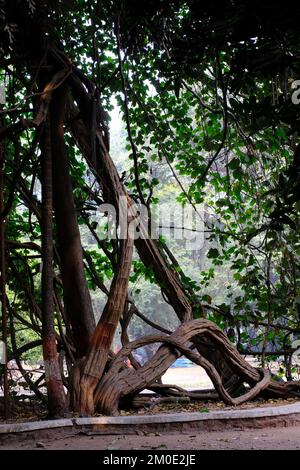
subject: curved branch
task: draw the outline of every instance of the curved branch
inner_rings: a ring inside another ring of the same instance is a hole
[[[237,351],[220,328],[208,320],[203,319],[189,321],[183,324],[170,336],[162,335],[154,335],[145,337],[132,342],[125,346],[115,357],[108,372],[103,378],[98,387],[94,397],[101,410],[109,414],[116,413],[120,398],[126,395],[130,395],[149,387],[156,382],[181,353],[200,366],[204,368],[212,381],[217,392],[224,402],[230,405],[236,405],[253,398],[266,389],[277,395],[288,393],[292,396],[298,396],[300,392],[300,384],[296,383],[288,388],[285,383],[271,382],[270,374],[266,371],[261,371],[251,366]],[[243,395],[236,398],[232,397],[223,384],[220,374],[210,360],[198,353],[191,351],[191,342],[195,338],[202,338],[209,341],[222,355],[225,362],[238,377],[249,384],[252,388]],[[158,342],[162,344],[154,356],[142,367],[138,370],[132,370],[122,371],[122,365],[132,351],[148,344]]]

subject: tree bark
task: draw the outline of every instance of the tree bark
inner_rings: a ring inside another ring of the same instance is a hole
[[[5,220],[1,216],[0,223],[0,274],[1,276],[0,281],[1,303],[1,322],[2,334],[1,338],[3,342],[3,349],[1,352],[5,356],[1,358],[3,362],[3,382],[4,404],[4,419],[8,419],[9,413],[9,387],[8,378],[7,355],[7,340],[8,334],[7,325],[6,290],[6,272],[5,239]],[[2,142],[0,142],[0,214],[3,214],[4,206],[4,194],[3,176],[4,168],[3,155]],[[0,116],[0,129],[2,126],[2,120]]]
[[[80,393],[78,411],[83,415],[92,415],[95,409],[94,394],[103,374],[114,337],[120,318],[124,310],[127,295],[128,281],[131,265],[133,246],[133,240],[128,237],[126,240],[122,240],[121,245],[121,254],[119,262],[119,268],[113,279],[108,299],[91,341],[88,353],[85,361],[81,370],[80,389]]]
[[[103,378],[99,385],[95,400],[98,408],[102,413],[110,415],[117,414],[119,402],[122,397],[133,395],[155,383],[181,353],[205,369],[213,383],[217,392],[224,402],[230,405],[237,405],[254,398],[266,389],[272,396],[300,396],[300,382],[286,383],[272,381],[268,371],[259,370],[251,366],[238,352],[220,328],[205,318],[182,323],[172,335],[161,335],[145,337],[128,344],[118,353],[112,363],[108,372]],[[250,385],[250,389],[241,396],[235,397],[228,393],[218,371],[210,361],[197,352],[193,352],[191,348],[194,338],[208,338],[222,354],[225,360],[237,376]],[[154,356],[143,366],[136,370],[132,369],[124,371],[122,365],[130,353],[135,349],[154,342],[163,343]]]
[[[115,192],[114,197],[118,204],[118,209],[117,213],[119,222],[123,223],[123,231],[125,228],[124,238],[120,240],[119,244],[117,268],[113,278],[108,297],[108,299],[92,338],[86,358],[84,362],[80,364],[80,384],[79,397],[73,401],[77,410],[83,415],[90,415],[94,413],[94,394],[104,371],[117,326],[124,311],[127,297],[128,281],[131,267],[134,241],[130,235],[128,228],[130,223],[136,215],[134,205],[129,209],[118,202],[123,193],[120,186],[114,187]],[[77,393],[76,386],[74,392]]]
[[[42,137],[41,153],[42,173],[42,218],[41,222],[42,244],[42,338],[43,354],[45,370],[45,377],[48,399],[48,412],[51,417],[60,417],[64,416],[67,410],[66,398],[58,361],[56,338],[54,325],[53,274],[53,254],[52,221],[53,212],[52,203],[52,165],[51,144],[49,120],[47,118]]]
[[[65,105],[69,90],[63,85],[54,92],[50,107],[51,113],[51,136],[53,160],[53,174],[54,206],[57,232],[58,248],[61,264],[61,270],[64,292],[64,302],[66,314],[70,321],[78,359],[86,354],[95,326],[95,322],[90,295],[85,277],[81,242],[73,196],[68,157],[64,139],[64,129]]]

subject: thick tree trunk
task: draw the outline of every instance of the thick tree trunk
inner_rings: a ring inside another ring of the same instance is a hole
[[[66,398],[58,361],[56,338],[54,324],[53,258],[52,219],[52,161],[50,131],[49,120],[47,119],[42,137],[41,153],[42,171],[42,218],[41,222],[42,244],[42,336],[43,354],[45,370],[45,380],[47,388],[48,402],[48,412],[51,417],[59,417],[64,416],[67,410]]]
[[[119,203],[120,198],[124,195],[120,184],[114,186],[114,198],[118,205],[118,219],[126,230],[124,238],[119,241],[119,252],[116,271],[109,292],[108,299],[91,341],[89,349],[85,360],[80,365],[80,375],[79,396],[73,400],[76,409],[83,415],[90,415],[94,413],[94,394],[103,374],[114,337],[117,326],[124,311],[127,297],[128,281],[131,267],[134,241],[129,234],[128,228],[133,219],[136,215],[134,206],[129,208]],[[73,393],[77,394],[76,385]]]
[[[95,323],[90,295],[85,277],[81,242],[73,196],[68,157],[64,139],[64,125],[65,107],[68,91],[65,86],[62,86],[54,92],[51,104],[51,137],[53,157],[53,178],[54,204],[57,232],[58,248],[60,257],[62,278],[63,283],[65,312],[71,324],[74,342],[78,359],[86,354],[95,327]]]
[[[7,323],[6,289],[6,264],[5,241],[5,219],[1,216],[0,221],[0,284],[1,306],[1,339],[3,342],[3,347],[1,344],[1,355],[4,354],[3,362],[3,385],[4,411],[3,415],[4,419],[8,419],[9,415],[9,384],[8,379],[7,354],[7,338],[8,334]],[[2,216],[4,209],[4,180],[3,176],[4,172],[4,167],[2,143],[0,141],[0,214]],[[0,116],[0,129],[2,126],[2,119]]]
[[[128,238],[121,241],[121,254],[119,262],[119,268],[113,279],[108,299],[91,341],[90,347],[85,361],[81,369],[80,392],[78,411],[83,415],[90,415],[94,413],[95,406],[94,403],[94,394],[104,371],[117,326],[124,309],[127,296],[128,281],[130,270],[132,257],[133,243],[132,239]]]

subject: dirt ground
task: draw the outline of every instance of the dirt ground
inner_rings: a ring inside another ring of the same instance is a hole
[[[55,440],[38,440],[9,444],[0,446],[0,450],[12,449],[23,450],[29,449],[40,450],[125,450],[199,450],[207,449],[212,450],[242,450],[246,449],[281,450],[289,450],[300,449],[300,426],[292,427],[284,428],[275,428],[215,431],[205,432],[198,430],[191,430],[191,432],[161,433],[140,433],[136,435],[103,436],[97,435],[82,435],[66,437]],[[211,387],[211,383],[205,372],[199,366],[188,368],[170,368],[163,378],[163,383],[176,383],[181,386],[190,389]],[[210,411],[210,409],[231,409],[221,402],[203,404],[197,403],[178,405],[166,405],[150,410],[133,410],[129,412],[120,412],[125,415],[134,413],[153,414],[157,412],[174,412],[205,411]],[[264,406],[273,406],[291,403],[296,399],[272,400],[267,401],[259,400],[245,404],[240,408],[248,408]],[[11,421],[29,421],[37,418],[30,415],[31,411],[26,414],[24,409],[22,414],[18,409],[18,418]]]
[[[204,433],[203,431],[194,431],[190,433],[148,433],[141,435],[122,435],[116,436],[82,435],[47,441],[48,440],[30,442],[16,443],[0,447],[0,450],[24,450],[28,449],[35,450],[117,450],[146,450],[150,451],[161,450],[202,450],[206,449],[213,450],[300,450],[300,426],[296,427],[280,428],[271,428],[255,430],[213,431]]]

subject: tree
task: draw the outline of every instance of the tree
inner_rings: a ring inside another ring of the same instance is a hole
[[[7,219],[7,242],[16,255],[8,260],[8,286],[17,296],[29,319],[10,306],[12,350],[17,353],[14,320],[28,325],[42,338],[45,361],[54,360],[56,385],[48,388],[49,410],[58,411],[58,397],[63,397],[62,380],[69,388],[72,408],[84,415],[92,414],[96,408],[108,414],[116,413],[121,400],[129,400],[146,387],[170,395],[179,391],[164,388],[159,382],[160,377],[179,355],[184,354],[207,371],[220,397],[228,404],[238,404],[262,393],[278,396],[299,396],[299,383],[274,381],[267,371],[255,369],[246,362],[219,326],[235,328],[238,334],[237,347],[244,352],[241,335],[250,324],[266,328],[261,352],[264,363],[268,344],[273,334],[282,343],[287,365],[292,351],[286,337],[299,331],[298,309],[294,305],[299,287],[296,274],[277,285],[278,271],[285,269],[289,262],[296,271],[299,265],[287,245],[298,251],[297,224],[299,211],[297,126],[298,108],[289,101],[289,80],[297,77],[298,22],[288,7],[272,3],[215,1],[204,7],[195,1],[148,2],[146,7],[135,1],[75,2],[15,1],[3,3],[1,22],[2,55],[0,65],[8,78],[8,99],[2,113],[4,121],[0,134],[5,147],[6,204],[1,216]],[[179,200],[197,210],[196,205],[202,202],[215,208],[213,214],[204,221],[209,234],[206,255],[211,264],[208,271],[203,271],[200,285],[187,276],[164,240],[144,237],[148,227],[140,222],[138,239],[102,240],[91,219],[95,209],[102,201],[118,208],[121,199],[126,201],[126,235],[138,212],[136,201],[144,202],[150,215],[155,202],[155,188],[160,181],[150,175],[150,162],[164,161],[181,192]],[[166,301],[172,306],[181,324],[173,333],[156,325],[162,332],[129,342],[127,329],[133,315],[142,316],[128,292],[134,245],[139,257],[141,273],[158,284]],[[123,111],[132,166],[125,186],[109,153],[109,127],[107,111],[113,93]],[[244,295],[221,305],[213,305],[211,296],[200,287],[208,287],[216,269],[230,262],[233,278]],[[106,294],[107,300],[99,321],[95,324],[90,292],[91,285]],[[152,358],[141,366],[132,353],[139,347],[154,343],[162,344]],[[96,240],[98,249],[91,253],[82,248],[79,225],[84,225]],[[118,323],[122,326],[123,349],[115,356],[111,350]],[[62,366],[59,379],[56,347],[65,350],[69,381]],[[51,227],[52,212],[50,167],[51,159],[53,169],[54,249],[52,254]],[[42,287],[37,276],[36,256],[43,260]],[[42,201],[34,186],[38,179],[42,184]],[[284,295],[284,282],[293,293],[288,301]],[[51,320],[54,301],[56,324]],[[188,179],[187,189],[182,182],[183,175]],[[192,394],[198,400],[208,395]],[[131,360],[133,368],[128,368],[126,358]],[[289,309],[289,315],[282,315],[282,309]]]
[[[42,251],[42,325],[43,353],[45,369],[45,379],[47,387],[48,397],[48,407],[50,416],[60,416],[66,414],[66,399],[63,386],[61,374],[57,357],[57,352],[56,341],[53,317],[54,310],[53,291],[53,255],[52,232],[52,154],[49,118],[45,121],[45,126],[41,140],[42,176],[42,217],[41,221],[42,241],[41,245]]]

